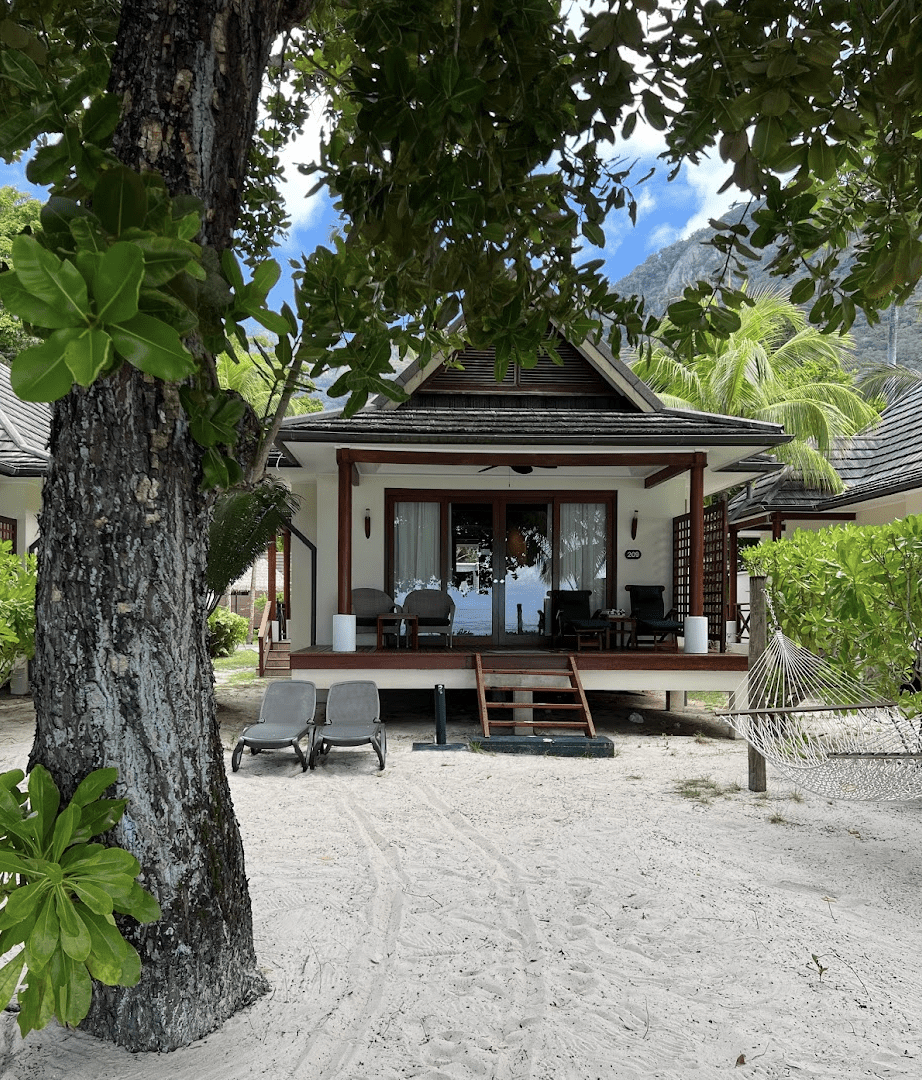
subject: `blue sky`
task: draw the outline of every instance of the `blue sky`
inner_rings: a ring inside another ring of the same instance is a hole
[[[638,224],[633,228],[626,211],[612,217],[605,223],[606,247],[602,251],[586,246],[585,259],[603,257],[610,281],[615,282],[653,253],[704,226],[709,218],[720,216],[735,202],[735,193],[716,194],[729,172],[729,167],[718,160],[684,167],[674,182],[666,183],[668,167],[660,161],[655,176],[635,189],[638,206]],[[289,259],[311,251],[319,244],[328,242],[337,217],[323,192],[308,199],[304,195],[314,181],[298,174],[296,164],[315,160],[320,118],[305,131],[304,137],[285,151],[284,160],[286,168],[286,200],[293,224],[288,236],[275,252],[284,272],[272,300],[290,300],[291,291],[286,272]],[[660,135],[639,125],[631,141],[618,147],[620,159],[638,162],[634,176],[643,176],[665,146]],[[47,192],[26,183],[24,161],[15,165],[0,164],[0,185],[11,185],[43,201]]]

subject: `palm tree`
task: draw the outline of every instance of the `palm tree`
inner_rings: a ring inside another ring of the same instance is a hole
[[[706,336],[704,350],[690,362],[683,361],[661,347],[644,352],[630,365],[668,407],[737,416],[782,424],[794,440],[774,450],[775,456],[800,474],[806,485],[839,493],[844,485],[827,457],[834,444],[859,432],[878,419],[878,412],[854,390],[851,376],[843,366],[854,354],[852,338],[824,333],[809,323],[804,312],[776,289],[754,291],[751,300],[740,312],[741,326],[727,337]]]
[[[250,569],[280,531],[286,527],[299,507],[300,501],[283,481],[267,476],[254,485],[225,492],[217,499],[210,530],[208,561],[206,575],[209,615],[217,607],[220,599],[237,579]]]
[[[224,492],[217,498],[210,530],[209,553],[206,575],[209,613],[216,608],[221,598],[235,581],[254,565],[280,531],[286,527],[299,506],[299,500],[284,483],[263,474],[266,455],[262,454],[257,468],[237,487]],[[282,415],[297,415],[321,409],[320,402],[295,395],[295,390],[312,390],[312,384],[295,384],[274,364],[268,351],[257,338],[253,352],[224,353],[216,359],[216,368],[220,386],[238,393],[252,407],[260,426],[264,443],[268,444]]]

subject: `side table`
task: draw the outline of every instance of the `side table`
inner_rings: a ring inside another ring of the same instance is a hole
[[[418,616],[414,614],[407,614],[396,612],[377,615],[377,626],[376,649],[381,650],[384,646],[384,638],[385,632],[391,632],[395,635],[398,648],[400,641],[400,632],[401,622],[406,625],[407,646],[418,651]],[[393,623],[393,631],[387,631],[387,627]]]
[[[610,647],[618,649],[631,649],[637,647],[636,632],[636,619],[630,616],[608,615]]]

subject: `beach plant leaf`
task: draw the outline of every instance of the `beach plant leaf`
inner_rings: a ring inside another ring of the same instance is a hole
[[[136,858],[124,849],[87,841],[112,827],[121,817],[128,800],[104,798],[104,794],[117,778],[116,769],[100,769],[86,777],[63,810],[59,790],[48,770],[37,764],[30,774],[25,792],[19,788],[24,776],[18,771],[0,775],[0,874],[5,875],[5,901],[0,911],[0,951],[22,950],[0,970],[0,1007],[5,1006],[19,989],[19,1025],[23,1035],[45,1026],[53,1016],[63,1025],[76,1026],[86,1016],[91,1003],[93,978],[108,985],[136,985],[141,973],[140,957],[117,928],[112,912],[128,915],[143,923],[160,918],[158,901],[135,880],[141,868]]]

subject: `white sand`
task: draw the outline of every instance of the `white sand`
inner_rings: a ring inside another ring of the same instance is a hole
[[[289,1080],[566,1080],[747,1077],[922,1078],[922,871],[922,804],[836,803],[794,789],[769,771],[769,799],[748,793],[745,743],[643,734],[646,729],[597,718],[601,731],[612,730],[618,755],[613,761],[412,751],[413,741],[432,741],[431,727],[392,722],[385,773],[369,750],[332,750],[326,765],[303,775],[291,752],[246,756],[230,782],[245,841],[258,953],[273,991],[201,1042],[175,1053],[134,1055],[53,1025],[22,1042],[11,1015],[0,1018],[0,1075],[8,1080],[242,1080],[261,1076]],[[0,711],[0,765],[24,764],[32,731]],[[703,777],[744,788],[705,804],[677,793],[680,781]],[[450,740],[474,728],[449,728]],[[228,748],[237,731],[225,725]]]

